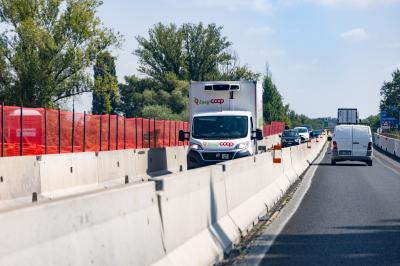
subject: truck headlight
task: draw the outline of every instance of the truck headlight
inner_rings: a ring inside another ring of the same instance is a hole
[[[249,143],[247,142],[243,143],[241,143],[236,145],[235,148],[236,149],[242,149],[240,150],[244,149],[247,149],[249,145]]]
[[[202,147],[201,146],[197,144],[191,143],[189,147],[190,149],[195,150],[202,150]]]

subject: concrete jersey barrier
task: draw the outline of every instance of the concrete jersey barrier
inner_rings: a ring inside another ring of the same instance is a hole
[[[396,139],[385,136],[375,133],[374,136],[374,144],[379,148],[390,154],[399,158],[400,158],[400,139]]]
[[[157,261],[165,255],[163,244],[162,229],[154,183],[150,182],[82,196],[69,198],[48,203],[38,204],[29,207],[6,212],[0,214],[0,222],[2,229],[0,236],[0,265],[14,266],[33,265],[83,265],[149,265]]]

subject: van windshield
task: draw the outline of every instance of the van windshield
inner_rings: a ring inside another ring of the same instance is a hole
[[[232,139],[243,138],[247,137],[248,133],[248,117],[244,116],[203,116],[201,117],[195,117],[193,120],[193,127],[192,134],[193,138],[204,139]]]

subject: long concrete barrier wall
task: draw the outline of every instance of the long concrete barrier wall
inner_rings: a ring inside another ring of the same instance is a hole
[[[392,138],[378,134],[374,134],[374,143],[377,147],[394,156],[400,158],[400,140]]]
[[[26,197],[31,197],[34,192],[46,198],[51,198],[88,189],[124,183],[127,176],[130,182],[146,181],[151,177],[184,171],[188,168],[186,159],[187,147],[181,146],[155,149],[124,150],[96,152],[59,154],[38,156],[8,157],[0,158],[0,202]],[[281,141],[277,134],[266,138],[261,142],[265,145],[269,148]]]
[[[35,265],[135,265],[151,265],[166,255],[163,246],[162,229],[154,182],[148,182],[139,184],[88,195],[57,200],[50,203],[41,203],[28,207],[0,213],[0,223],[2,228],[0,235],[0,265],[14,266]]]
[[[312,142],[309,149],[306,144],[277,151],[276,156],[282,158],[282,164],[273,164],[273,153],[268,152],[256,156],[230,161],[213,166],[155,177],[145,183],[123,185],[82,195],[63,198],[54,201],[28,205],[19,209],[0,212],[0,223],[4,233],[0,234],[0,265],[24,265],[28,264],[47,265],[211,265],[218,261],[258,222],[260,217],[267,213],[319,154],[325,143],[325,139],[321,139],[319,143]],[[120,160],[120,168],[124,168],[124,162]],[[89,161],[93,159],[87,154]],[[34,160],[32,164],[39,163]]]
[[[131,182],[145,181],[154,176],[187,170],[186,155],[187,147],[181,147],[175,147],[155,149],[128,150],[108,151],[100,152],[74,153],[38,156],[8,157],[0,158],[0,201],[11,200],[26,197],[32,197],[32,193],[36,193],[50,198],[54,197],[64,191],[65,192],[76,190],[81,190],[88,187],[104,186],[114,184],[124,184],[126,176]]]

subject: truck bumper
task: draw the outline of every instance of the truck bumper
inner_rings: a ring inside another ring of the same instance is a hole
[[[232,155],[230,159],[222,160],[216,160],[218,159],[212,160],[208,160],[204,159],[203,153],[210,154],[223,153],[225,152],[201,152],[193,150],[189,150],[187,157],[187,161],[188,169],[190,169],[211,165],[229,160],[236,159],[246,157],[251,155],[249,151],[248,150],[230,151],[228,152],[233,154]]]

